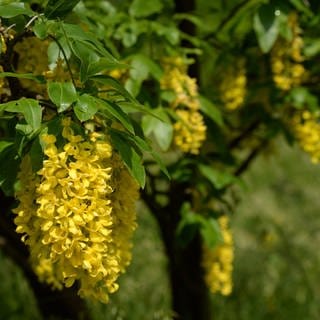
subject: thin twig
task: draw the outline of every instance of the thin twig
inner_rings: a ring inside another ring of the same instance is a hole
[[[72,71],[68,59],[64,50],[62,46],[58,40],[54,36],[50,35],[49,34],[49,38],[50,38],[55,41],[62,53],[68,69],[68,71],[71,77],[72,82],[74,86],[75,88],[76,86],[76,85]]]
[[[248,156],[241,164],[238,168],[234,173],[235,176],[239,176],[245,171],[246,171],[252,162],[259,154],[268,144],[267,141],[264,140],[254,149],[252,151]]]

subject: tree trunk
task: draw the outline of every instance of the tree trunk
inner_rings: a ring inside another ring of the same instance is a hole
[[[185,191],[189,189],[187,185],[172,183],[170,193],[170,201],[167,206],[163,208],[159,208],[145,196],[144,197],[152,212],[157,219],[167,254],[171,289],[172,305],[175,319],[186,320],[211,320],[209,296],[208,290],[204,281],[203,270],[201,264],[201,259],[202,251],[200,235],[196,235],[186,246],[181,246],[177,241],[176,231],[180,218],[180,209],[183,202],[187,200],[189,196]]]
[[[173,309],[177,315],[177,319],[190,320],[211,320],[209,300],[207,287],[204,282],[203,272],[201,266],[201,245],[198,236],[184,248],[175,248],[169,258],[171,287],[173,299]]]

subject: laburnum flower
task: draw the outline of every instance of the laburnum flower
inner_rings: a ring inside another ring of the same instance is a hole
[[[1,99],[1,95],[5,94],[6,95],[10,95],[10,91],[6,80],[5,78],[1,78],[0,76],[0,102],[2,102]],[[0,73],[4,71],[2,66],[0,64]]]
[[[48,57],[47,50],[48,52],[49,41],[45,40],[43,41],[36,37],[33,36],[24,38],[20,41],[14,46],[14,51],[18,54],[17,65],[16,69],[17,73],[31,73],[34,75],[41,75],[48,70]],[[21,86],[26,89],[31,91],[40,93],[45,94],[46,90],[46,86],[29,79],[20,79]]]
[[[311,156],[311,161],[314,163],[320,163],[320,117],[319,113],[312,113],[307,110],[301,112],[297,112],[293,117],[291,123],[292,128],[298,142],[301,148],[307,153]]]
[[[242,106],[244,102],[246,94],[246,87],[247,81],[245,65],[245,61],[243,59],[239,59],[234,65],[229,65],[225,71],[222,81],[220,85],[220,91],[221,99],[226,109],[231,110],[235,110]]]
[[[223,295],[227,295],[231,294],[232,290],[232,281],[233,261],[234,257],[233,240],[232,234],[229,228],[229,220],[227,216],[221,216],[218,220],[222,233],[223,243],[220,244],[213,248],[210,248],[204,245],[203,250],[203,256],[202,263],[205,273],[205,281],[211,292],[214,293],[220,292]]]
[[[48,70],[44,72],[43,71],[43,75],[50,81],[51,80],[62,82],[70,81],[70,77],[71,77],[68,69],[63,59],[59,58],[58,59],[55,65],[55,66],[52,70]]]
[[[20,205],[12,211],[17,215],[14,220],[17,226],[16,231],[23,234],[22,239],[30,248],[31,263],[40,280],[46,282],[59,289],[64,286],[69,287],[73,285],[75,281],[79,282],[79,296],[97,299],[103,302],[107,302],[109,293],[115,292],[118,288],[117,280],[120,274],[125,271],[131,259],[131,238],[136,225],[135,203],[139,195],[138,186],[128,172],[120,158],[113,150],[105,136],[95,133],[91,134],[91,139],[85,139],[81,136],[74,133],[70,119],[66,117],[63,121],[63,127],[62,135],[66,142],[61,148],[57,146],[56,137],[52,135],[44,135],[42,138],[45,144],[43,166],[37,173],[33,173],[30,158],[27,154],[23,159],[19,176],[21,187],[17,195]]]
[[[190,77],[187,73],[187,67],[182,58],[180,57],[167,57],[163,59],[164,70],[164,74],[160,82],[161,90],[170,91],[174,93],[174,97],[170,103],[170,107],[176,112],[178,119],[174,125],[174,141],[177,147],[184,153],[198,154],[201,147],[206,138],[206,127],[202,116],[200,112],[200,106],[198,90],[196,79]]]
[[[184,152],[187,153],[198,154],[203,141],[204,141],[206,134],[206,127],[204,123],[202,115],[198,111],[182,110],[177,110],[176,112],[179,117],[179,121],[174,124],[174,128],[175,132],[174,139],[175,144]]]
[[[71,76],[65,61],[59,57],[55,64],[51,65],[49,69],[48,48],[51,43],[47,40],[41,40],[34,36],[25,38],[24,38],[14,46],[14,51],[18,54],[17,65],[17,73],[32,73],[33,75],[44,76],[49,81],[57,81],[62,82],[71,81]],[[47,93],[46,85],[38,83],[32,80],[26,79],[20,79],[21,85],[24,88],[33,92],[36,92],[46,97]],[[72,68],[72,72],[76,83],[80,87],[80,82],[75,68]]]
[[[289,14],[288,23],[291,28],[293,37],[291,41],[277,41],[274,47],[271,52],[271,67],[273,75],[273,79],[276,86],[280,89],[285,91],[289,90],[293,87],[299,86],[303,80],[304,76],[306,75],[306,71],[302,63],[304,59],[302,54],[303,44],[304,46],[303,40],[301,36],[301,30],[298,24],[298,18],[296,13]]]

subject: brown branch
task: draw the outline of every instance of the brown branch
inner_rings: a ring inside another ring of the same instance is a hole
[[[259,154],[268,144],[266,140],[263,140],[256,148],[252,150],[252,151],[248,156],[241,164],[236,170],[234,173],[235,176],[239,176],[248,169],[252,162]]]
[[[233,149],[239,146],[241,142],[245,139],[254,131],[258,128],[260,124],[260,120],[257,120],[252,123],[242,132],[233,140],[228,144],[228,148],[231,149]]]

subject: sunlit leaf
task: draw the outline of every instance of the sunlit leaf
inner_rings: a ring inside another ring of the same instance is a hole
[[[49,97],[52,101],[58,108],[58,112],[62,112],[69,108],[73,102],[77,101],[77,95],[76,90],[74,86],[71,82],[67,82],[63,83],[59,82],[49,82],[47,86],[48,86],[48,93]]]

